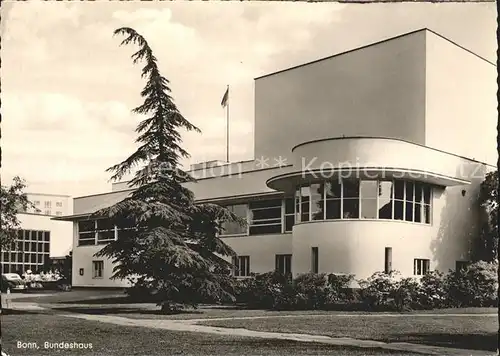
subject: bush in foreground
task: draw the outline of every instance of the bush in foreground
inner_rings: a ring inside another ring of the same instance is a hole
[[[402,279],[398,271],[392,271],[391,273],[377,272],[365,280],[359,280],[359,289],[350,288],[355,277],[351,275],[321,274],[308,273],[299,275],[293,280],[277,272],[271,272],[254,276],[238,281],[236,291],[237,301],[255,308],[282,310],[288,309],[303,310],[319,309],[338,310],[404,311],[423,309],[434,309],[452,307],[486,307],[498,305],[497,263],[477,262],[470,265],[464,270],[443,273],[436,271],[431,272],[418,279],[411,277]]]

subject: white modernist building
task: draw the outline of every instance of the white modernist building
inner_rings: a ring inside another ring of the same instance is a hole
[[[479,186],[487,172],[493,170],[496,159],[496,69],[494,64],[429,30],[423,29],[310,63],[255,79],[255,160],[228,164],[210,163],[190,170],[199,182],[187,184],[199,202],[215,202],[228,207],[248,220],[248,227],[227,226],[223,238],[237,253],[235,276],[278,270],[295,274],[309,272],[348,273],[364,279],[376,271],[393,269],[405,276],[420,276],[431,270],[448,270],[468,260],[468,240],[478,232],[480,213],[476,203]],[[89,214],[126,198],[131,192],[126,183],[116,183],[109,193],[74,198],[74,215],[62,218],[74,222],[73,279],[74,286],[125,286],[128,282],[111,280],[113,266],[111,261],[93,256],[106,243],[118,237],[120,230],[103,220],[88,221]]]
[[[73,242],[73,227],[71,222],[51,220],[55,216],[59,216],[72,214],[72,202],[70,197],[66,195],[60,195],[37,193],[27,193],[28,200],[32,202],[35,207],[19,213],[18,216],[21,226],[15,246],[15,250],[6,250],[2,249],[1,258],[2,273],[23,273],[29,270],[35,272],[41,269],[44,264],[50,259],[59,258],[63,258],[69,254],[72,248]]]

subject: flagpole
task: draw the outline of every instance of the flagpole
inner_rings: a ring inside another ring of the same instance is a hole
[[[228,164],[229,162],[229,106],[230,102],[229,97],[229,84],[227,87],[227,91],[228,97],[226,105],[226,148],[226,160]]]

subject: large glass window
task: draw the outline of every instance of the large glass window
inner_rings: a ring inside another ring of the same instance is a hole
[[[311,201],[311,220],[324,220],[324,183],[316,183],[310,185]]]
[[[343,219],[359,219],[359,196],[360,180],[342,180],[343,205],[343,209],[342,214]]]
[[[390,219],[429,224],[431,223],[431,187],[425,183],[399,180],[360,180],[350,179],[341,181],[333,179],[322,183],[314,183],[308,186],[299,186],[296,192],[296,213],[302,223],[312,220],[353,219]]]
[[[292,198],[286,198],[284,204],[285,208],[284,215],[285,226],[284,231],[287,232],[291,232],[294,224],[295,222],[295,216],[294,199]]]
[[[300,212],[300,221],[304,222],[310,220],[310,202],[311,198],[310,187],[308,186],[303,186],[305,187],[300,187],[298,194],[300,199],[300,206],[299,204]]]
[[[325,213],[326,219],[341,219],[341,196],[342,186],[339,180],[332,180],[325,183]]]
[[[252,202],[249,204],[250,212],[250,222],[249,231],[250,235],[273,234],[278,234],[282,232],[282,199],[275,199],[273,200],[265,200]]]
[[[378,182],[375,180],[369,180],[365,181],[360,181],[360,190],[361,218],[366,219],[376,219],[378,210],[377,206],[378,188]]]
[[[79,221],[78,223],[79,241],[78,239],[79,246],[94,245],[96,241],[95,240],[96,229],[94,220],[85,220],[83,221]]]
[[[97,235],[97,240],[98,244],[103,244],[108,243],[115,240],[115,225],[108,219],[100,219],[96,221]]]
[[[242,226],[236,222],[224,222],[222,226],[223,231],[221,233],[222,236],[227,235],[238,235],[247,233],[247,226]],[[246,204],[240,204],[238,205],[234,205],[226,206],[227,209],[237,216],[247,221],[247,213],[248,209]]]

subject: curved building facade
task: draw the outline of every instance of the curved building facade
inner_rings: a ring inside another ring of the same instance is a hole
[[[367,278],[376,271],[397,270],[404,276],[420,276],[432,270],[446,271],[468,260],[470,239],[477,235],[481,220],[477,199],[481,182],[496,163],[496,66],[430,30],[424,29],[402,35],[313,62],[260,77],[255,80],[255,160],[228,164],[214,163],[194,167],[190,172],[199,181],[186,185],[200,202],[212,202],[225,206],[248,222],[247,226],[226,224],[221,236],[239,255],[233,260],[235,276],[240,277],[277,270],[295,275],[308,272],[354,274],[358,278]],[[74,215],[62,218],[74,221],[73,280],[75,286],[127,286],[127,281],[111,280],[113,264],[110,260],[93,257],[105,244],[120,237],[122,227],[112,226],[101,220],[88,220],[89,214],[126,198],[131,192],[125,183],[117,183],[109,193],[74,198]]]

